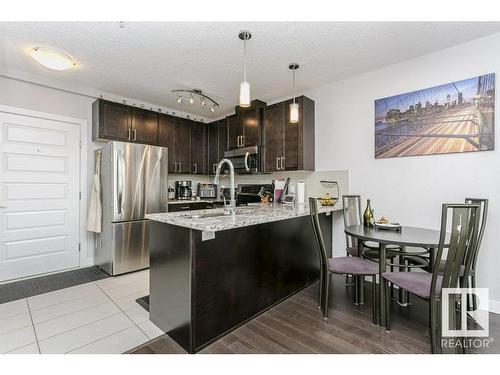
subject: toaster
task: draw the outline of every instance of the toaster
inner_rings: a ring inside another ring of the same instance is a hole
[[[198,183],[197,192],[197,196],[202,199],[213,199],[217,198],[217,186],[216,184],[208,183]]]

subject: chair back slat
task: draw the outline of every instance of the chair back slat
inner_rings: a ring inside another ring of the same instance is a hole
[[[471,270],[475,270],[477,261],[478,255],[482,241],[486,224],[488,209],[488,199],[472,198],[466,198],[465,201],[466,204],[477,204],[480,206],[478,218],[479,222],[479,228],[477,232],[477,238],[475,242],[475,246],[468,257],[464,263],[465,269],[464,276],[466,277],[470,274]]]
[[[322,234],[319,221],[318,210],[318,206],[317,199],[310,197],[309,199],[310,215],[312,223],[315,238],[317,246],[319,253],[320,260],[323,267],[327,267],[328,261],[328,257],[326,251]]]
[[[479,212],[480,206],[475,204],[443,204],[442,209],[442,213],[440,239],[436,260],[436,264],[440,263],[447,244],[448,243],[446,259],[444,265],[444,270],[440,271],[439,267],[434,268],[431,286],[431,297],[436,296],[436,285],[438,276],[442,276],[442,288],[453,288],[457,286],[460,275],[460,270],[462,265],[467,257],[474,249],[477,238],[477,232],[479,228]],[[449,217],[448,213],[451,209],[451,226],[449,236],[447,232]]]
[[[361,204],[361,195],[343,195],[342,197],[343,211],[344,227],[347,227],[351,225],[362,225]],[[346,247],[352,247],[356,246],[356,240],[352,237],[346,234]]]

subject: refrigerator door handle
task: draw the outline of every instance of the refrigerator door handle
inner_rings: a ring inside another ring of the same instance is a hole
[[[120,153],[117,158],[117,169],[116,167],[117,174],[116,178],[117,184],[117,193],[116,191],[117,197],[117,213],[118,215],[122,215],[123,203],[123,188],[124,182],[123,167],[124,169],[123,163],[123,159],[121,153]]]

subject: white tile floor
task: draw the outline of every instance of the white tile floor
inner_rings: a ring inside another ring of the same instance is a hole
[[[16,354],[61,353],[112,354],[123,353],[164,333],[150,321],[148,312],[134,302],[138,298],[149,294],[149,271],[146,270],[89,283],[7,303],[0,305],[0,353]]]

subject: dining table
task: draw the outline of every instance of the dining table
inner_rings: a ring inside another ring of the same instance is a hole
[[[400,254],[404,256],[407,247],[413,247],[425,249],[429,252],[429,268],[432,272],[434,265],[434,257],[440,241],[440,231],[431,229],[408,226],[401,226],[399,230],[376,229],[372,227],[366,227],[363,225],[353,225],[345,227],[345,233],[356,240],[358,249],[363,249],[363,244],[367,242],[373,242],[378,243],[379,255],[379,274],[378,297],[379,306],[378,313],[378,324],[383,326],[385,319],[384,307],[385,301],[382,279],[382,275],[387,269],[387,263],[386,258],[388,245],[398,245]],[[406,292],[402,290],[399,291],[400,304],[406,305],[407,301]],[[399,264],[403,270],[407,269],[403,263]],[[362,257],[362,251],[358,252]]]

